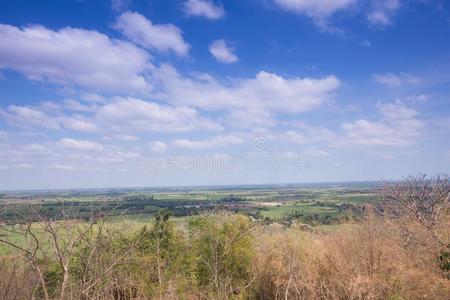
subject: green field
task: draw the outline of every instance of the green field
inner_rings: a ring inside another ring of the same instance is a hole
[[[334,184],[251,186],[209,187],[177,188],[130,189],[77,190],[5,192],[0,195],[0,207],[2,211],[1,221],[13,224],[18,221],[16,214],[7,211],[10,205],[21,212],[23,218],[34,213],[37,209],[50,218],[58,219],[60,211],[63,206],[66,214],[73,218],[88,219],[93,212],[100,213],[110,220],[125,219],[134,224],[144,224],[150,221],[154,214],[163,209],[171,213],[174,221],[190,216],[220,210],[226,210],[250,215],[257,220],[263,218],[267,221],[282,221],[298,219],[303,222],[316,224],[321,224],[326,219],[326,224],[337,222],[339,218],[351,215],[358,216],[364,203],[376,203],[376,183],[341,183]]]

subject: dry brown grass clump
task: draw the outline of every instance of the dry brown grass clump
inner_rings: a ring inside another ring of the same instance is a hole
[[[304,232],[297,229],[267,229],[259,239],[255,264],[259,267],[255,275],[256,279],[253,287],[254,297],[261,299],[447,299],[450,292],[450,282],[433,266],[427,265],[426,260],[431,261],[433,256],[425,258],[423,253],[415,252],[404,247],[404,240],[394,226],[372,216],[368,216],[361,224],[341,226],[334,231],[326,233],[314,232]]]
[[[21,260],[11,256],[4,256],[0,258],[0,299],[9,299],[13,300],[18,299],[32,299],[36,291],[34,287],[39,286],[39,278],[34,273],[30,266],[24,264]]]

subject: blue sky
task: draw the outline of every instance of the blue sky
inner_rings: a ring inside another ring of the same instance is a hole
[[[0,5],[0,189],[56,188],[279,183],[394,179],[418,172],[433,174],[450,171],[450,7],[447,1],[417,0],[226,0],[156,0],[68,1],[3,1]]]

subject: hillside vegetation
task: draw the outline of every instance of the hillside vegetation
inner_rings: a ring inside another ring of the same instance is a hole
[[[0,258],[0,299],[260,299],[447,299],[450,293],[450,182],[446,174],[432,178],[418,175],[399,183],[387,185],[379,194],[377,204],[364,205],[362,218],[350,219],[339,225],[323,226],[310,226],[296,219],[288,223],[269,223],[242,214],[219,210],[212,213],[204,213],[174,222],[169,211],[162,210],[155,214],[153,221],[138,228],[123,221],[108,222],[103,215],[94,211],[80,219],[68,214],[68,207],[58,206],[58,213],[52,212],[51,217],[37,206],[26,214],[13,204],[4,206],[2,214],[8,216],[8,222],[0,223],[0,241],[3,254]]]

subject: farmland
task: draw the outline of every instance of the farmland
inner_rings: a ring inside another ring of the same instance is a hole
[[[88,218],[93,211],[100,212],[111,220],[119,216],[134,222],[142,222],[150,219],[158,211],[165,210],[178,219],[207,212],[222,210],[245,214],[255,219],[261,219],[267,222],[292,220],[297,219],[313,225],[318,224],[328,224],[338,222],[342,218],[357,217],[364,204],[376,202],[376,190],[379,184],[372,182],[365,183],[344,183],[326,184],[235,186],[211,187],[198,187],[123,189],[69,190],[49,191],[26,191],[4,192],[1,196],[3,206],[7,205],[13,206],[27,214],[37,207],[50,217],[58,218],[58,207],[64,205],[66,213],[75,218]],[[4,213],[3,221],[14,222],[13,214]]]

